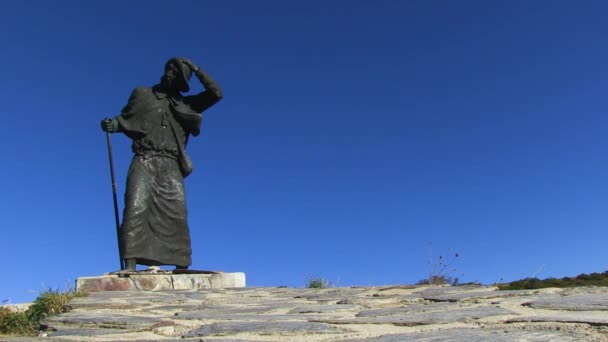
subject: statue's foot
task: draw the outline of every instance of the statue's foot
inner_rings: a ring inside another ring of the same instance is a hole
[[[175,270],[185,271],[188,270],[188,266],[180,266],[176,265]]]
[[[136,273],[136,259],[125,259],[125,268],[122,270],[115,272],[111,273],[117,275],[120,277],[129,277],[129,275]]]
[[[125,267],[124,271],[127,272],[136,272],[136,262],[137,260],[133,258],[129,259],[125,259]]]

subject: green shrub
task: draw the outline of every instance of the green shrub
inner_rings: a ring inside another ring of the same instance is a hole
[[[428,278],[423,279],[418,281],[415,285],[444,285],[448,284],[454,286],[460,284],[459,278],[455,277],[455,278],[445,275],[441,274],[443,275],[432,275]]]
[[[318,277],[320,278],[311,277],[308,281],[307,285],[306,286],[307,288],[311,288],[322,289],[331,287],[331,285],[327,280],[323,278]]]
[[[511,290],[534,289],[553,287],[558,288],[588,286],[608,286],[608,270],[607,272],[601,273],[581,274],[574,278],[570,277],[558,278],[548,278],[543,280],[536,278],[526,278],[508,283],[500,284],[498,286],[500,290]]]
[[[5,307],[0,307],[0,334],[4,335],[25,336],[36,336],[40,330],[40,320],[48,316],[61,313],[67,311],[65,307],[73,297],[86,295],[78,292],[72,289],[69,289],[63,292],[62,291],[49,289],[41,293],[27,310],[23,312],[15,312]]]
[[[29,320],[33,322],[38,322],[45,317],[52,315],[61,313],[66,311],[64,307],[76,294],[76,292],[69,290],[65,292],[50,289],[42,293],[38,297],[26,312]]]
[[[31,323],[27,317],[26,312],[15,312],[6,307],[0,307],[0,335],[32,336],[36,336],[36,328],[34,324]]]

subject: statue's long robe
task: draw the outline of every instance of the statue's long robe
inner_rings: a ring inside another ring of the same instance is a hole
[[[133,140],[132,149],[135,154],[128,173],[123,220],[121,227],[120,241],[124,259],[137,259],[137,264],[191,266],[191,243],[188,222],[183,177],[178,164],[178,141],[185,148],[189,135],[198,136],[202,120],[201,112],[219,100],[208,92],[186,97],[172,97],[163,92],[159,85],[151,88],[135,88],[122,112],[117,118],[120,125],[120,130]],[[171,126],[175,129],[175,135]]]

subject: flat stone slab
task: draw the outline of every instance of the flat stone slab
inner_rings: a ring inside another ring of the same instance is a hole
[[[252,333],[268,335],[273,334],[285,335],[284,334],[290,335],[298,333],[304,333],[308,334],[315,333],[329,333],[338,332],[337,328],[331,325],[322,323],[300,322],[223,322],[200,326],[200,328],[190,331],[185,337],[208,336],[222,336],[243,333]]]
[[[48,336],[55,337],[78,336],[83,337],[88,337],[104,335],[121,334],[125,333],[124,329],[116,329],[94,328],[76,328],[74,329],[62,329],[58,331],[51,332]]]
[[[97,328],[124,329],[136,330],[149,328],[166,319],[161,317],[126,315],[118,314],[111,312],[94,312],[80,313],[73,311],[60,315],[56,315],[48,317],[42,320],[41,324],[54,329],[59,329],[63,326],[93,327]]]
[[[324,322],[334,324],[391,324],[399,326],[413,326],[420,325],[443,324],[457,322],[464,322],[492,316],[505,315],[511,315],[515,314],[514,312],[500,307],[486,306],[488,307],[476,307],[443,311],[429,312],[405,312],[400,314],[379,316],[375,317],[357,317],[353,319],[326,319],[314,320],[320,322]]]
[[[174,319],[178,320],[188,320],[211,321],[240,321],[244,322],[246,321],[250,322],[254,321],[263,322],[273,321],[277,322],[288,321],[299,321],[304,322],[308,321],[311,317],[299,317],[291,315],[269,314],[260,315],[252,314],[221,314],[215,315],[211,313],[189,312],[177,314]]]
[[[312,305],[296,307],[288,312],[290,314],[300,314],[323,313],[330,313],[340,311],[353,311],[362,308],[358,305],[342,304],[338,305],[334,304],[329,304],[327,305]]]
[[[523,316],[512,318],[506,321],[506,323],[525,322],[549,322],[572,323],[580,323],[601,326],[608,326],[608,315],[604,312],[583,312],[572,311],[568,312],[557,312],[549,314],[541,314],[533,316]],[[608,341],[608,335],[606,340]]]
[[[246,286],[245,274],[241,272],[227,273],[220,272],[207,274],[202,273],[198,274],[147,273],[137,274],[130,274],[125,277],[120,276],[116,274],[88,277],[81,277],[76,280],[76,289],[87,293],[109,291],[156,291],[179,290],[215,289],[222,288],[241,288]]]
[[[523,305],[538,309],[561,310],[581,311],[608,310],[608,294],[591,294],[589,295],[578,295],[564,296],[537,300],[525,303]]]
[[[453,304],[449,303],[432,303],[430,304],[420,304],[397,307],[392,308],[380,309],[363,310],[356,314],[357,317],[374,317],[385,316],[400,315],[412,313],[419,313],[437,311],[446,310],[450,308],[453,308]]]
[[[429,289],[415,293],[421,296],[425,300],[437,302],[448,302],[471,301],[486,299],[503,298],[517,296],[524,296],[534,294],[536,291],[530,290],[499,291],[497,288],[475,288],[459,290],[448,288],[440,288],[436,289]]]
[[[340,342],[404,342],[408,341],[441,342],[511,342],[515,341],[538,342],[567,342],[584,341],[586,336],[584,334],[547,331],[516,330],[456,328],[457,329],[449,329],[415,333],[403,334],[392,334],[374,338],[354,339],[344,340]]]

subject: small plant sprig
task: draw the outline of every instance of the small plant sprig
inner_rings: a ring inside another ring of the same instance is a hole
[[[458,285],[460,281],[459,277],[455,277],[452,275],[458,271],[453,265],[460,256],[459,252],[453,252],[450,247],[445,255],[439,255],[438,260],[433,260],[432,253],[432,245],[430,242],[427,262],[429,269],[429,276],[427,279],[423,279],[417,282],[417,285],[442,285],[447,284],[454,285]]]

